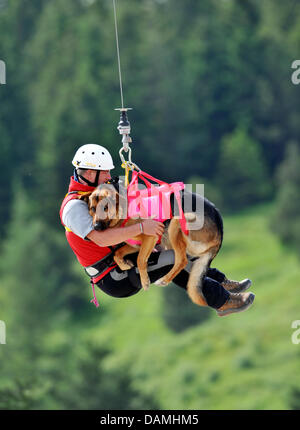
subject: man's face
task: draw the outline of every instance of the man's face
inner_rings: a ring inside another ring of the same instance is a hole
[[[98,184],[95,186],[102,184],[111,179],[110,170],[101,170],[99,175]],[[96,170],[88,169],[90,170],[86,170],[84,174],[84,177],[92,183],[94,183],[96,179],[97,173],[97,171]]]
[[[111,179],[110,171],[108,170],[101,170],[100,173],[99,178],[98,185],[102,184]],[[96,173],[95,176],[96,178]]]

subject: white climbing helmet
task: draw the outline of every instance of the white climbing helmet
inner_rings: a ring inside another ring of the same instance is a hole
[[[73,166],[77,168],[99,170],[109,170],[114,169],[113,161],[111,156],[108,150],[102,146],[95,144],[85,144],[79,148],[76,152],[74,157],[72,161]]]

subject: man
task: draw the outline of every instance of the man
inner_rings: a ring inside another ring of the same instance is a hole
[[[114,168],[112,157],[105,147],[93,144],[87,144],[78,149],[72,162],[75,168],[73,177],[71,177],[68,193],[62,203],[60,212],[61,220],[66,229],[66,237],[78,260],[92,280],[92,284],[97,286],[108,295],[119,298],[131,296],[141,290],[140,278],[136,264],[137,253],[129,256],[135,266],[129,270],[123,271],[113,262],[113,247],[138,235],[141,230],[139,224],[100,231],[95,230],[85,201],[78,199],[82,194],[92,191],[97,186],[111,180],[110,170]],[[223,316],[248,309],[254,301],[254,294],[243,292],[251,286],[251,282],[248,278],[240,282],[228,280],[225,275],[216,269],[209,269],[202,283],[203,304],[214,308],[219,316]],[[148,274],[152,283],[168,273],[174,264],[174,250],[167,250],[152,253],[148,261]],[[164,224],[148,218],[142,224],[144,234],[159,237],[163,233]],[[190,256],[188,265],[172,281],[177,285],[186,289],[192,262]]]

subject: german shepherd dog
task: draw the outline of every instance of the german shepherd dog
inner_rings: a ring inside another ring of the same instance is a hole
[[[188,235],[184,234],[181,228],[180,220],[173,214],[179,210],[174,194],[171,194],[170,204],[172,212],[171,219],[164,222],[165,228],[161,241],[161,248],[166,249],[173,249],[175,254],[175,262],[173,268],[162,278],[155,283],[163,286],[169,284],[172,280],[188,263],[187,254],[194,259],[187,286],[187,291],[190,298],[197,305],[207,305],[206,301],[202,293],[202,281],[212,261],[217,254],[222,244],[223,236],[223,222],[219,211],[209,200],[198,194],[183,190],[181,194],[181,204],[187,223]],[[119,188],[110,184],[101,184],[91,193],[81,196],[88,204],[89,213],[93,218],[93,224],[96,230],[119,227],[123,224],[127,214],[127,200],[118,192]],[[139,241],[140,245],[135,246],[127,243],[115,252],[114,260],[122,270],[128,270],[134,264],[123,258],[127,255],[139,251],[137,263],[143,288],[148,289],[150,283],[147,271],[147,261],[157,242],[157,237],[141,233],[132,240]],[[126,226],[142,222],[144,219],[130,219],[126,222]],[[187,201],[189,208],[184,208]]]

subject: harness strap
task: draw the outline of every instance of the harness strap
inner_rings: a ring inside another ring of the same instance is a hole
[[[164,181],[158,179],[141,170],[137,171],[133,171],[132,175],[132,179],[128,187],[133,186],[138,184],[138,179],[141,179],[146,185],[148,192],[148,197],[151,197],[151,187],[154,185],[148,180],[151,180],[162,186],[165,185],[171,190],[175,197],[178,205],[179,215],[179,221],[181,226],[182,232],[186,235],[188,235],[188,232],[186,224],[186,219],[182,208],[180,191],[184,188],[184,184],[180,182],[177,182],[169,184]],[[170,216],[175,217],[174,213]]]
[[[99,304],[96,297],[95,290],[95,286],[94,279],[95,279],[101,275],[105,270],[114,264],[115,264],[114,261],[113,256],[115,251],[119,248],[124,246],[126,244],[123,242],[114,247],[110,246],[108,247],[113,251],[101,260],[90,266],[84,268],[85,272],[90,278],[90,282],[92,287],[93,293],[93,299],[90,300],[91,304],[92,302],[98,309],[99,305]],[[93,272],[94,269],[97,272]]]
[[[95,292],[95,288],[93,280],[91,278],[90,282],[92,287],[93,293],[94,298],[90,300],[90,303],[94,303],[94,304],[96,307],[97,308],[100,306],[97,300]]]
[[[98,185],[100,173],[100,170],[97,170],[96,177],[95,176],[95,181],[93,183],[87,179],[82,176],[83,175],[78,175],[88,186],[92,187],[96,187]]]

